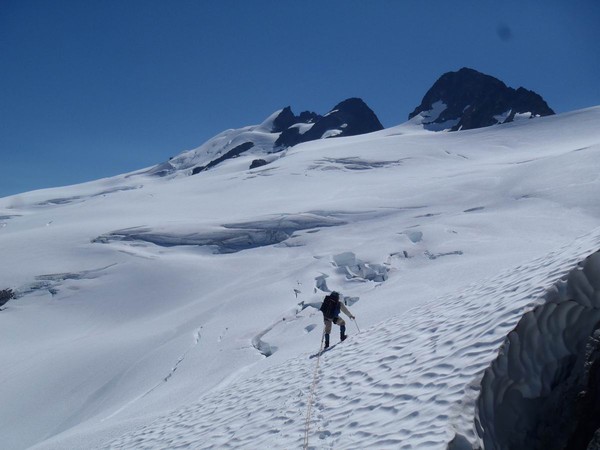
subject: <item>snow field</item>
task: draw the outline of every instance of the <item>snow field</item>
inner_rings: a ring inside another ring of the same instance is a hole
[[[184,446],[214,448],[298,447],[303,438],[306,396],[314,362],[307,357],[318,348],[323,323],[316,308],[327,289],[337,289],[349,298],[362,332],[349,322],[350,339],[326,354],[322,362],[310,442],[314,448],[442,448],[457,432],[471,441],[478,379],[517,320],[557,278],[597,246],[595,232],[600,214],[597,203],[600,107],[564,115],[458,133],[429,133],[408,124],[368,135],[311,142],[289,149],[267,166],[246,170],[255,155],[243,155],[198,175],[155,177],[144,171],[75,186],[33,192],[0,199],[1,288],[12,287],[21,294],[0,312],[0,431],[5,449]],[[182,154],[182,164],[196,164],[198,153]],[[234,252],[213,253],[221,247]]]
[[[393,317],[367,329],[326,353],[322,357],[310,430],[309,448],[399,448],[403,449],[444,448],[458,434],[474,442],[474,410],[481,377],[496,355],[502,343],[524,314],[543,301],[546,291],[583,258],[600,247],[600,228],[564,248],[488,280],[467,287],[460,293],[436,299],[413,309],[404,315]],[[202,398],[196,404],[177,411],[137,431],[112,442],[105,448],[301,448],[304,437],[304,423],[314,361],[305,354],[260,374]]]

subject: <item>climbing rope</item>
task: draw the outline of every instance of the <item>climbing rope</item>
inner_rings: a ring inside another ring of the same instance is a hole
[[[313,379],[311,387],[307,404],[307,411],[305,425],[305,432],[303,448],[304,450],[308,450],[309,437],[310,423],[311,413],[313,400],[316,387],[321,355],[323,351],[324,339],[325,333],[325,329],[323,331],[320,348],[318,353],[314,371],[313,375]]]

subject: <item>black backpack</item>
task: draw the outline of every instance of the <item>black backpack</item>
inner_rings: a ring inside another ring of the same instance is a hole
[[[339,314],[339,300],[333,298],[328,295],[325,298],[320,308],[320,311],[323,312],[324,317],[328,318],[332,318]]]

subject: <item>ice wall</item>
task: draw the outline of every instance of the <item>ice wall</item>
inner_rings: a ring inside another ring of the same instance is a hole
[[[485,372],[481,385],[481,391],[477,404],[476,429],[484,449],[581,449],[594,448],[594,433],[600,429],[600,250],[588,257],[549,290],[544,303],[524,315],[514,330],[510,332],[497,358]]]

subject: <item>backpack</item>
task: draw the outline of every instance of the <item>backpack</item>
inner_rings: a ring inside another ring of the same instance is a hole
[[[339,301],[334,299],[328,295],[325,298],[319,310],[324,313],[323,314],[325,318],[332,318],[338,316],[340,312],[340,308]]]

